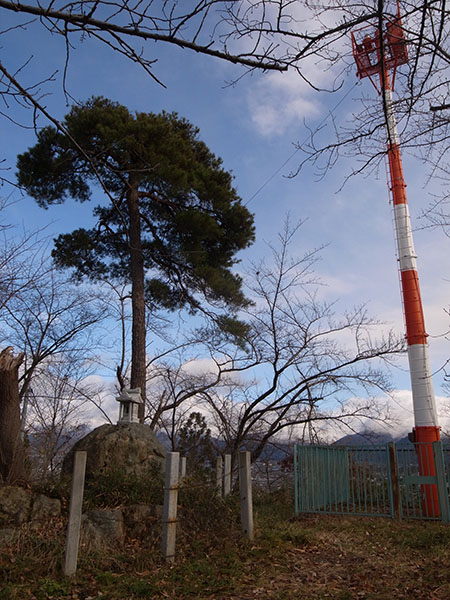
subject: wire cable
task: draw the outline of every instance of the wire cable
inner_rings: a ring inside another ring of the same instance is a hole
[[[244,205],[248,206],[261,191],[269,184],[300,150],[303,144],[307,143],[308,139],[306,137],[302,144],[298,144],[297,148],[295,150],[283,163],[256,191],[249,199]],[[317,130],[318,129],[323,126],[326,122],[335,112],[348,96],[360,82],[358,80],[344,95],[337,103],[327,114],[317,126]]]

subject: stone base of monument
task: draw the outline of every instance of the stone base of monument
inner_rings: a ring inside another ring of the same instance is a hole
[[[125,475],[131,474],[138,476],[148,475],[154,468],[155,462],[164,471],[166,450],[148,425],[136,423],[128,424],[105,424],[95,429],[86,436],[77,442],[65,458],[62,467],[62,476],[72,475],[74,455],[76,451],[87,451],[86,478],[87,480],[112,470],[119,471]]]

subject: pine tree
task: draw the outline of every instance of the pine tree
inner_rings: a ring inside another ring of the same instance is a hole
[[[207,474],[211,472],[215,465],[216,453],[211,436],[211,432],[207,425],[205,417],[200,412],[192,412],[179,431],[176,449],[181,455],[186,456],[189,467],[190,474]]]
[[[145,308],[175,310],[186,306],[194,313],[206,302],[233,310],[247,303],[241,289],[241,278],[230,270],[236,262],[235,254],[250,245],[254,238],[253,217],[243,205],[232,184],[232,176],[222,168],[222,163],[199,138],[199,129],[174,113],[131,113],[127,108],[107,99],[97,97],[71,109],[62,124],[67,136],[50,126],[40,130],[36,144],[18,157],[18,182],[43,208],[62,203],[69,197],[81,202],[89,200],[95,187],[100,185],[111,201],[107,206],[97,206],[94,210],[98,225],[90,229],[77,229],[56,239],[53,256],[58,266],[72,268],[79,278],[127,280],[131,283],[132,317],[131,387],[140,387],[145,396],[146,366]],[[221,319],[233,329],[233,319]]]

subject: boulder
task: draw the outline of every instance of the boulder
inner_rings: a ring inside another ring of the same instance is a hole
[[[62,468],[62,475],[72,475],[74,453],[81,450],[87,452],[86,479],[95,478],[98,474],[113,470],[119,470],[125,474],[145,475],[152,471],[151,467],[156,463],[164,470],[166,450],[148,425],[135,423],[113,425],[105,424],[95,429],[75,444],[64,460]]]
[[[61,501],[58,499],[50,498],[42,494],[39,494],[33,498],[31,516],[31,521],[43,521],[47,520],[51,518],[60,516],[61,512]]]
[[[96,509],[82,515],[82,530],[81,535],[82,543],[86,544],[91,547],[99,547],[106,546],[112,542],[121,542],[123,539],[124,527],[122,511],[119,509],[107,510],[109,509]]]
[[[14,486],[4,486],[0,488],[0,525],[20,525],[28,520],[30,511],[31,497],[32,497],[31,492],[20,487]]]

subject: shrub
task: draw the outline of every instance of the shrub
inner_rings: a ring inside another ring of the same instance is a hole
[[[95,479],[88,479],[85,484],[84,503],[85,511],[96,507],[103,508],[111,508],[123,505],[142,504],[156,505],[163,503],[164,483],[164,479],[159,466],[155,463],[146,476],[137,476],[134,474],[127,474],[120,470],[111,469],[98,475]]]

